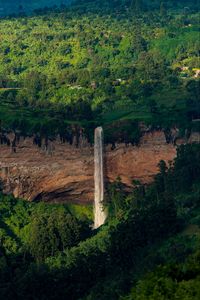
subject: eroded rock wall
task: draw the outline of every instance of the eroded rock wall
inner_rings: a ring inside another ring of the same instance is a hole
[[[33,144],[33,138],[22,139],[21,137],[16,146],[16,152],[10,147],[6,145],[0,145],[0,176],[3,186],[4,193],[13,193],[15,197],[20,197],[32,201],[37,201],[41,200],[55,202],[66,202],[89,203],[93,201],[94,189],[94,183],[93,172],[94,168],[93,155],[93,147],[85,143],[78,148],[62,142],[58,139],[55,141],[49,142],[48,147],[44,146],[40,148]],[[139,146],[135,146],[129,145],[128,147],[123,144],[118,144],[113,151],[110,145],[105,147],[105,177],[107,181],[113,182],[119,175],[127,188],[131,186],[133,180],[139,180],[144,183],[148,183],[152,181],[153,177],[158,171],[158,164],[160,160],[171,161],[176,157],[176,146],[166,143],[165,134],[161,131],[157,131],[150,133],[146,133],[142,138]],[[199,141],[199,135],[191,136],[191,141]]]

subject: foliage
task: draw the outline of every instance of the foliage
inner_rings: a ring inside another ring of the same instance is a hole
[[[90,131],[99,124],[104,125],[107,141],[121,140],[121,133],[114,129],[124,122],[128,130],[124,139],[137,144],[141,134],[134,131],[134,124],[142,122],[153,127],[160,127],[164,128],[176,126],[182,129],[196,129],[194,121],[199,119],[200,113],[198,94],[193,91],[198,91],[198,79],[194,74],[199,67],[198,62],[198,11],[190,9],[189,1],[185,1],[181,8],[175,11],[175,2],[168,1],[160,7],[160,1],[144,1],[142,6],[139,1],[114,1],[79,1],[70,9],[59,9],[38,11],[31,17],[22,16],[17,18],[8,18],[0,20],[1,45],[0,50],[0,114],[1,126],[6,129],[18,130],[24,134],[30,134],[37,133],[50,136],[70,131],[74,125],[84,127],[87,138],[92,142]],[[184,5],[188,5],[188,9],[183,9]],[[180,7],[182,1],[176,4]]]
[[[0,229],[0,234],[1,246],[4,249],[5,253],[9,255],[14,253],[18,255],[24,252],[30,252],[36,260],[41,261],[48,257],[75,245],[82,239],[86,238],[90,233],[89,227],[90,221],[85,213],[87,212],[87,208],[83,208],[84,213],[79,212],[78,219],[76,217],[76,210],[74,210],[74,217],[70,212],[74,209],[72,204],[69,209],[68,206],[58,205],[51,205],[40,203],[36,204],[27,202],[22,200],[17,200],[10,196],[6,196],[0,195],[0,210],[1,214],[0,221],[1,226]]]
[[[81,228],[77,221],[69,214],[67,214],[63,211],[55,211],[48,215],[35,214],[31,222],[30,229],[30,233],[29,242],[30,252],[38,261],[42,261],[46,258],[50,256],[55,256],[59,251],[63,251],[68,248],[76,245],[80,241],[81,233]]]
[[[136,286],[132,291],[130,296],[122,299],[130,300],[132,299],[137,300],[141,300],[145,299],[149,300],[164,299],[178,299],[183,300],[194,299],[199,299],[200,293],[199,285],[200,281],[199,258],[199,253],[198,251],[194,254],[189,256],[187,260],[182,264],[177,265],[165,266],[160,267],[152,273],[148,274],[144,279],[138,282]]]
[[[81,134],[92,143],[94,127],[100,124],[104,126],[105,141],[115,147],[115,141],[138,146],[141,135],[141,124],[150,129],[163,128],[170,143],[170,128],[177,127],[186,139],[192,131],[199,131],[200,108],[199,104],[198,61],[199,54],[198,43],[199,19],[197,1],[162,1],[96,0],[96,1],[76,1],[71,8],[61,7],[38,9],[30,17],[20,6],[18,17],[9,16],[0,20],[0,129],[1,141],[10,146],[6,133],[14,130],[16,139],[34,134],[34,142],[40,147],[43,140],[47,143],[59,135],[62,142],[72,143],[75,137],[77,147]],[[98,230],[91,232],[91,208],[27,202],[0,194],[0,298],[11,300],[25,299],[29,300],[83,299],[88,300],[145,299],[199,299],[199,289],[200,201],[200,148],[198,144],[179,146],[175,162],[168,167],[162,160],[159,165],[160,171],[156,176],[153,183],[147,186],[135,181],[131,192],[127,193],[119,178],[109,186],[105,203],[110,213],[107,223]]]
[[[131,286],[133,286],[129,299],[136,297],[140,299],[160,297],[164,299],[173,299],[174,295],[181,298],[184,290],[189,298],[192,292],[195,300],[198,295],[199,270],[196,263],[199,258],[198,250],[200,241],[200,235],[198,219],[199,215],[199,173],[200,161],[198,144],[180,146],[175,163],[167,168],[164,162],[160,162],[160,172],[155,178],[155,182],[146,187],[135,181],[133,191],[127,195],[119,179],[110,188],[108,194],[108,205],[112,214],[106,225],[91,234],[85,231],[85,225],[79,220],[70,215],[67,207],[39,203],[33,204],[3,196],[1,203],[1,228],[6,230],[4,236],[1,240],[1,273],[0,295],[9,294],[8,299],[64,299],[68,298],[73,299],[119,299],[123,295],[129,293]],[[181,179],[181,173],[185,176],[184,187]],[[8,288],[4,287],[14,287],[8,292]],[[180,214],[183,205],[184,213]],[[5,242],[8,237],[9,243]]]

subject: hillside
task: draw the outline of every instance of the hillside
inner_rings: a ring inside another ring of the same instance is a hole
[[[92,220],[91,207],[58,205],[50,205],[42,203],[30,203],[1,195],[0,208],[0,236],[1,240],[0,257],[0,295],[2,299],[15,300],[21,299],[44,300],[84,299],[91,300],[143,299],[154,300],[160,299],[173,300],[198,300],[200,295],[199,285],[200,281],[199,257],[200,237],[200,188],[199,184],[200,176],[200,145],[187,145],[179,148],[177,157],[173,166],[168,169],[163,161],[159,163],[160,171],[151,185],[145,186],[137,182],[131,192],[127,195],[119,178],[109,186],[108,192],[105,202],[109,215],[106,224],[96,231],[91,231],[88,226]]]
[[[46,7],[52,7],[56,5],[57,6],[67,5],[72,1],[70,0],[63,0],[59,1],[51,0],[28,0],[30,1],[22,0],[10,0],[4,1],[6,0],[0,0],[0,17],[2,16],[15,14],[18,15],[32,12],[34,10],[38,9],[42,9]]]
[[[105,128],[107,141],[117,140],[124,136],[124,130],[128,135],[127,140],[131,142],[137,141],[140,136],[137,123],[144,122],[147,126],[167,128],[175,126],[181,129],[183,135],[186,129],[198,130],[199,123],[194,121],[200,119],[200,110],[198,97],[198,82],[199,62],[198,57],[199,15],[195,9],[181,7],[152,9],[142,8],[138,11],[135,7],[128,9],[123,5],[121,10],[121,1],[114,8],[111,0],[111,6],[106,13],[103,3],[101,9],[95,1],[95,12],[93,0],[86,5],[83,1],[71,9],[57,12],[35,15],[31,17],[20,17],[16,19],[1,19],[0,24],[0,32],[2,39],[0,50],[0,116],[3,128],[23,131],[22,134],[30,134],[37,133],[48,136],[65,132],[69,135],[72,130],[72,124],[84,128],[87,137],[91,142],[92,129],[99,124],[103,124]]]
[[[0,299],[15,300],[200,300],[200,113],[199,82],[200,74],[199,51],[199,15],[198,0],[99,0],[75,1],[69,6],[62,5],[67,1],[41,1],[0,1],[0,61]],[[96,223],[96,204],[105,221]]]

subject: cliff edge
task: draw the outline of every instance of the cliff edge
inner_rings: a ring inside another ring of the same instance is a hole
[[[10,147],[6,145],[0,145],[0,179],[5,193],[13,193],[15,197],[23,198],[32,201],[68,202],[83,203],[92,203],[94,196],[94,173],[93,148],[86,143],[77,147],[62,142],[58,139],[49,143],[47,147],[43,146],[40,148],[33,143],[33,138],[21,138],[17,143],[15,151]],[[144,183],[150,183],[154,176],[158,171],[158,164],[161,159],[167,162],[174,160],[176,153],[176,146],[171,143],[167,143],[165,135],[163,131],[146,132],[141,139],[139,146],[117,144],[113,151],[111,145],[105,146],[105,177],[107,182],[112,182],[119,176],[128,189],[132,184],[132,180],[139,180]],[[200,134],[192,134],[190,138],[187,142],[200,142]],[[186,143],[182,139],[177,143]]]

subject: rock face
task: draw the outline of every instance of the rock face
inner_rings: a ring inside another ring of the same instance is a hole
[[[93,149],[94,148],[84,143],[79,149],[68,144],[64,144],[57,140],[49,143],[48,147],[44,147],[40,148],[33,144],[33,138],[21,139],[16,145],[16,152],[6,145],[0,145],[0,176],[3,186],[4,193],[13,193],[15,197],[19,197],[32,201],[70,202],[79,203],[89,203],[93,202],[94,194],[94,172]],[[116,145],[116,150],[111,150],[111,146],[105,147],[105,177],[108,182],[113,182],[119,175],[128,189],[132,184],[132,180],[137,179],[144,183],[148,183],[152,181],[153,177],[158,171],[158,164],[160,160],[171,161],[176,157],[176,147],[171,144],[167,144],[163,131],[157,131],[152,133],[146,133],[141,140],[140,146],[126,146],[122,144]],[[199,135],[192,138],[192,141],[199,139]]]

